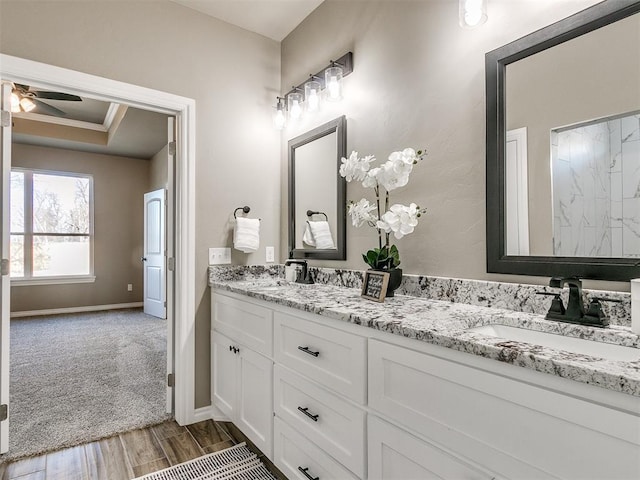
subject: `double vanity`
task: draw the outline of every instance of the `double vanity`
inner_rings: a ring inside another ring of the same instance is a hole
[[[402,295],[377,303],[361,298],[357,273],[316,271],[313,276],[324,283],[305,285],[286,282],[275,268],[271,272],[238,268],[231,274],[211,268],[212,306],[212,396],[214,404],[290,479],[327,479],[524,478],[625,479],[640,478],[640,337],[614,319],[606,329],[545,320],[544,314],[438,299],[429,286],[446,280],[419,278],[426,296]],[[463,281],[449,279],[458,291],[473,289]],[[412,276],[405,276],[403,293],[411,293]],[[503,284],[493,284],[495,290],[514,288]],[[496,294],[478,291],[476,299]]]

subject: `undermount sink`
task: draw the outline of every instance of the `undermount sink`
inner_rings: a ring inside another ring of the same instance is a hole
[[[617,361],[625,361],[629,362],[640,361],[640,349],[561,335],[498,324],[491,324],[468,329],[467,331],[514,341],[528,343],[550,348]]]
[[[293,287],[296,288],[303,288],[313,286],[313,284],[286,283],[279,283],[274,285],[256,286],[255,289],[261,291],[279,291],[284,289]]]

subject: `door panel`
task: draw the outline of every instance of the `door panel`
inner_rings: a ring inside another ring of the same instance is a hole
[[[211,343],[212,347],[211,356],[211,369],[213,378],[211,395],[214,405],[220,409],[230,420],[234,421],[236,416],[237,392],[238,379],[237,378],[237,356],[232,349],[235,344],[226,336],[216,331],[211,331]]]
[[[143,257],[144,283],[144,313],[161,318],[166,318],[166,272],[165,249],[165,190],[161,189],[144,194],[144,248]]]
[[[167,148],[167,190],[165,206],[166,214],[165,237],[166,267],[165,276],[166,280],[165,289],[165,309],[167,325],[167,375],[173,375],[174,371],[174,308],[174,299],[175,295],[174,282],[175,267],[173,264],[175,255],[174,250],[174,239],[175,211],[174,204],[175,172],[177,149]],[[168,117],[168,145],[176,145],[176,117]],[[168,383],[166,391],[166,413],[173,413],[174,397],[174,386]]]
[[[2,220],[0,226],[0,258],[9,260],[10,231],[10,207],[9,203],[10,187],[11,151],[11,123],[9,119],[7,126],[0,127],[0,208],[2,212]],[[0,276],[0,404],[9,406],[9,323],[10,279],[7,265],[7,271],[3,270]],[[12,85],[8,82],[2,82],[0,89],[0,103],[2,112],[11,112],[10,99]],[[0,422],[0,453],[7,453],[9,446],[9,419]]]

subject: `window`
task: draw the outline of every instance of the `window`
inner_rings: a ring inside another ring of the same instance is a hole
[[[92,176],[72,173],[18,169],[13,169],[11,173],[11,277],[13,282],[40,283],[75,281],[93,281],[93,268],[92,260],[93,220],[93,183]]]

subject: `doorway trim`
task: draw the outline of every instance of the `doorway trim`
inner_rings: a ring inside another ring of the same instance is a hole
[[[175,183],[175,283],[173,316],[174,334],[174,412],[176,420],[181,426],[196,422],[195,401],[195,295],[195,213],[195,100],[165,92],[8,55],[0,54],[0,79],[25,84],[34,84],[47,89],[61,89],[80,96],[122,104],[175,116],[177,135],[177,151]]]

